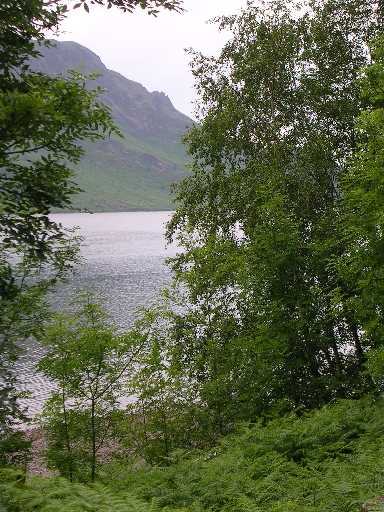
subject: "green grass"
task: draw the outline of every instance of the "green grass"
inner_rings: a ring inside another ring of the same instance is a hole
[[[83,191],[74,196],[72,201],[75,208],[86,209],[97,212],[107,211],[168,210],[174,209],[171,193],[171,185],[187,174],[185,166],[186,159],[181,144],[175,144],[174,148],[164,148],[156,146],[155,142],[140,141],[129,136],[123,139],[119,139],[119,143],[112,147],[87,144],[86,149],[86,154],[76,172],[75,181]]]
[[[128,149],[134,149],[154,156],[160,159],[174,163],[180,167],[184,167],[186,162],[186,155],[184,146],[181,141],[177,141],[171,146],[168,144],[164,145],[157,139],[152,138],[150,139],[139,139],[127,133],[125,133],[123,138],[116,139]]]
[[[170,191],[171,183],[167,180],[163,180],[133,169],[107,169],[95,167],[91,168],[82,168],[78,172],[76,181],[83,191],[73,198],[74,207],[86,208],[98,212],[102,211],[167,210],[172,210],[172,203]]]

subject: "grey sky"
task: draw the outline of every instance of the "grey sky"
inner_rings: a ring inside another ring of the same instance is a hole
[[[191,102],[193,98],[193,78],[189,69],[189,56],[185,54],[184,48],[192,47],[206,54],[216,54],[227,38],[229,34],[220,33],[215,25],[206,24],[207,20],[215,16],[236,13],[246,4],[246,0],[185,0],[186,13],[181,14],[161,12],[157,18],[150,17],[139,10],[132,14],[125,14],[115,9],[108,10],[98,7],[92,7],[91,13],[87,14],[81,9],[71,12],[62,27],[64,31],[58,39],[65,40],[73,40],[87,47],[99,55],[107,67],[143,84],[151,91],[160,90],[168,94],[175,106],[184,113],[191,115],[193,108]]]

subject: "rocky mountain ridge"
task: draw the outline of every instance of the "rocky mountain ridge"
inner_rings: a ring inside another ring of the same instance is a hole
[[[97,211],[161,210],[173,208],[169,191],[171,184],[179,180],[186,175],[186,155],[181,140],[184,133],[194,122],[176,109],[165,93],[156,91],[150,92],[141,84],[125,77],[117,72],[108,69],[97,55],[87,48],[71,41],[53,41],[51,47],[39,47],[41,57],[32,61],[31,66],[33,70],[51,75],[66,75],[70,69],[86,74],[97,73],[98,77],[89,84],[93,87],[97,85],[103,88],[102,101],[110,107],[115,121],[124,135],[123,139],[115,138],[97,143],[85,145],[86,153],[78,169],[76,180],[84,191],[75,198],[74,206]]]

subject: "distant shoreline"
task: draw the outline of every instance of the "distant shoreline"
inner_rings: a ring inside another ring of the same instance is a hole
[[[73,209],[64,210],[60,209],[55,209],[50,212],[50,216],[52,214],[87,214],[108,213],[140,213],[138,212],[147,213],[170,213],[175,212],[175,208],[159,209],[153,209],[139,208],[133,209],[111,209],[99,210]]]

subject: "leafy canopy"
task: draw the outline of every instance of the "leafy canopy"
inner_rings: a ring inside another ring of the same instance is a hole
[[[326,0],[297,3],[270,2],[264,5],[250,2],[240,15],[221,18],[219,22],[221,29],[230,29],[232,36],[217,58],[193,53],[192,69],[195,76],[198,95],[198,122],[187,135],[186,142],[192,159],[191,174],[176,187],[177,210],[168,227],[168,236],[184,248],[171,262],[180,296],[175,301],[168,318],[166,340],[160,344],[161,360],[171,360],[169,373],[175,382],[174,372],[196,392],[196,401],[191,405],[192,423],[203,425],[216,437],[225,433],[237,420],[255,421],[259,416],[317,407],[334,399],[360,396],[373,387],[372,379],[365,372],[366,353],[383,343],[379,328],[373,329],[358,302],[362,293],[370,297],[370,321],[374,318],[382,325],[380,292],[373,299],[367,281],[362,292],[347,263],[341,273],[341,260],[352,254],[343,244],[350,226],[345,214],[344,178],[350,172],[352,156],[359,150],[358,120],[367,106],[367,96],[361,94],[361,72],[373,58],[379,66],[378,53],[368,51],[371,38],[380,33],[377,5],[365,0]],[[362,237],[356,237],[355,252]],[[377,231],[377,217],[371,227]]]
[[[108,7],[106,8],[116,7],[120,9],[124,12],[132,12],[137,6],[144,10],[147,10],[148,14],[156,16],[161,8],[170,11],[182,12],[182,9],[183,0],[79,0],[77,2],[74,6],[74,8],[83,7],[89,13],[89,5],[100,5]],[[61,0],[57,0],[58,4]]]

